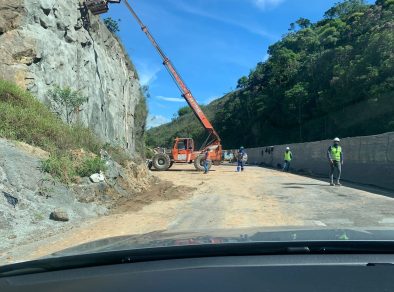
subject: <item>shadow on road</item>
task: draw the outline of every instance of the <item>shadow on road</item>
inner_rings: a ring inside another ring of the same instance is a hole
[[[347,187],[348,187],[364,191],[380,195],[392,198],[394,198],[394,191],[370,185],[363,185],[350,182],[345,182],[343,185]]]
[[[341,180],[342,186],[360,190],[392,198],[394,198],[394,191],[375,186],[371,185],[365,185],[357,183]],[[329,184],[327,179],[320,176],[307,175],[302,173],[300,173],[292,172],[292,174],[315,179],[322,182],[321,184],[317,183],[282,183],[282,185],[295,186],[300,186],[304,185],[307,186],[311,186],[316,185],[314,186],[328,187],[333,188]],[[267,168],[270,169],[274,169],[272,168]]]
[[[172,172],[193,172],[197,174],[202,174],[202,171],[198,171],[194,169],[169,169],[165,171]],[[150,170],[153,172],[159,172],[158,170],[154,169]],[[208,172],[214,172],[217,170],[211,170]]]
[[[360,190],[391,198],[394,198],[394,190],[387,189],[371,185],[356,183],[347,181],[342,179],[341,182],[343,186]],[[309,175],[304,173],[291,171],[289,174],[291,174],[311,178],[323,182],[320,184],[313,184],[291,183],[283,183],[283,185],[295,186],[300,185],[298,186],[307,185],[313,185],[325,187],[331,187],[328,182],[328,176],[324,177],[319,175]],[[272,167],[267,166],[255,165],[257,167],[278,171],[282,171]]]
[[[282,185],[295,186],[321,186],[328,187],[331,185],[327,184],[322,184],[306,183],[282,183]]]

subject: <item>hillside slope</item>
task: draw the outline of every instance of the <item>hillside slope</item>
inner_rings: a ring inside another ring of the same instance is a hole
[[[173,139],[176,137],[194,137],[198,147],[202,144],[207,137],[207,135],[203,127],[194,114],[189,109],[186,113],[173,119],[172,122],[147,130],[147,145],[153,147],[171,147],[173,143]],[[210,121],[215,120],[215,115],[227,100],[231,98],[230,94],[214,101],[207,106],[200,106]]]
[[[11,83],[0,79],[0,239],[0,262],[8,259],[7,252],[11,249],[26,243],[35,241],[77,226],[88,219],[106,214],[121,200],[130,201],[152,184],[152,178],[144,164],[137,164],[121,149],[114,148],[103,142],[88,129],[78,125],[69,125],[63,122],[44,105],[29,93]],[[105,181],[95,183],[88,177],[101,171],[105,175]],[[52,217],[53,211],[62,215],[62,221],[68,222],[61,224]]]
[[[349,0],[337,4],[326,12],[323,20],[313,24],[308,19],[301,18],[290,25],[289,33],[269,48],[269,59],[263,63],[258,63],[248,76],[241,77],[238,83],[239,90],[207,106],[206,110],[222,139],[225,148],[246,147],[320,140],[335,137],[376,134],[394,130],[394,0],[379,0],[373,5],[368,5],[360,0]],[[182,127],[195,138],[199,139],[202,135],[201,127],[197,127],[191,113],[166,125],[148,131],[148,141],[152,146],[165,145],[175,136],[182,132]]]

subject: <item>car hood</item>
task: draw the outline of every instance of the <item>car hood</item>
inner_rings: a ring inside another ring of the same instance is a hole
[[[106,252],[124,250],[130,250],[176,246],[228,244],[254,242],[301,242],[324,241],[345,241],[349,240],[356,241],[394,241],[394,229],[382,228],[365,228],[325,229],[313,227],[312,228],[286,227],[286,229],[280,229],[276,228],[258,228],[236,229],[204,230],[192,232],[181,232],[159,231],[149,233],[141,235],[136,235],[113,237],[99,240],[83,244],[51,254],[49,257],[59,257],[75,255]]]

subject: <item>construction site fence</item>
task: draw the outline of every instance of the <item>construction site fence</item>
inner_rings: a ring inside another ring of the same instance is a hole
[[[394,190],[394,132],[389,132],[377,135],[343,138],[340,143],[342,147],[344,159],[344,163],[342,167],[342,179],[348,181],[367,185],[371,185]],[[332,140],[323,140],[321,141],[283,145],[266,146],[246,149],[248,156],[248,163],[258,165],[271,167],[279,169],[282,167],[284,160],[284,154],[286,147],[290,147],[293,157],[291,164],[290,170],[298,173],[302,173],[313,176],[326,177],[328,182],[329,166],[327,155],[328,146],[332,145]]]

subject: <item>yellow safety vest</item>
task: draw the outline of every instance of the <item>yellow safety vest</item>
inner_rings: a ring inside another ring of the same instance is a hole
[[[289,161],[291,161],[291,151],[285,151],[284,158],[284,160]]]
[[[331,147],[331,154],[332,160],[337,161],[339,162],[341,159],[341,153],[342,151],[341,146],[336,147],[332,146]]]

